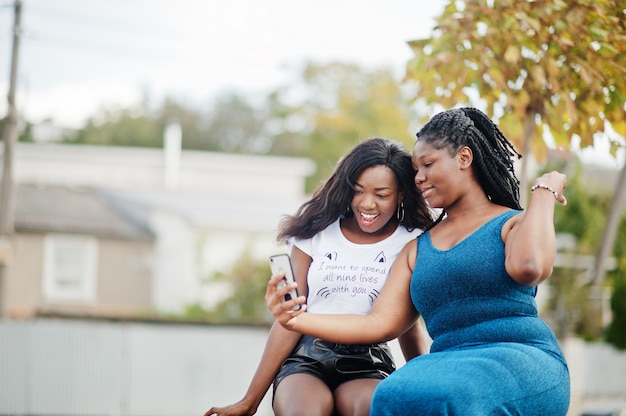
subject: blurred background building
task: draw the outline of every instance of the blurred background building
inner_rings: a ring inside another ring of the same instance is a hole
[[[154,311],[176,313],[189,304],[203,304],[208,310],[230,292],[228,282],[211,279],[217,273],[228,272],[246,252],[258,260],[282,249],[274,243],[277,225],[281,215],[293,213],[304,198],[304,179],[314,171],[314,164],[306,159],[185,151],[175,142],[164,149],[121,148],[100,146],[18,143],[15,156],[16,206],[13,252],[8,264],[3,290],[5,315],[23,317],[46,313],[109,316],[130,316]]]

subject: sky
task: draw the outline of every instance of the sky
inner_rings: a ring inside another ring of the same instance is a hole
[[[204,102],[223,91],[236,90],[250,96],[259,95],[294,78],[305,61],[327,62],[337,60],[358,64],[364,67],[386,67],[400,74],[411,55],[407,40],[430,36],[434,23],[434,16],[441,13],[445,1],[392,0],[207,0],[23,0],[22,26],[23,34],[19,50],[18,73],[18,110],[34,123],[50,117],[60,125],[77,128],[86,117],[96,112],[100,106],[118,103],[123,105],[139,101],[146,94],[157,99],[166,95],[194,102]],[[13,12],[11,0],[0,0],[0,85],[3,92],[8,89],[12,43]],[[2,102],[0,110],[6,111],[6,102]]]
[[[49,119],[60,127],[79,128],[87,118],[98,113],[101,108],[128,107],[140,102],[146,95],[155,102],[166,96],[194,105],[206,105],[220,93],[235,90],[251,100],[296,79],[306,61],[324,62],[339,61],[357,64],[365,68],[388,68],[401,76],[411,53],[406,41],[430,36],[435,24],[434,18],[442,12],[447,0],[100,0],[22,0],[22,35],[19,49],[17,103],[18,110],[31,124]],[[12,44],[13,0],[0,0],[0,115],[6,114]],[[586,149],[581,157],[594,163],[617,167],[624,163],[623,151],[617,160],[608,155],[607,142],[600,140],[595,150]]]

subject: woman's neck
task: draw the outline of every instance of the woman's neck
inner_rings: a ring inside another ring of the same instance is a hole
[[[447,222],[466,221],[467,218],[480,218],[484,216],[489,217],[503,208],[499,205],[495,204],[488,199],[484,194],[475,192],[473,193],[470,192],[450,206],[445,208]]]

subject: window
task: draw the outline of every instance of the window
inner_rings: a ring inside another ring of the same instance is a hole
[[[91,237],[57,234],[48,234],[44,239],[44,295],[47,300],[56,301],[69,301],[92,302],[96,300],[97,253],[98,245],[96,238]]]

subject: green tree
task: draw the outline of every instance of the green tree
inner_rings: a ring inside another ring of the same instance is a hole
[[[622,217],[618,231],[615,248],[614,255],[617,261],[617,267],[608,273],[609,278],[613,281],[613,291],[611,299],[612,320],[607,329],[606,334],[606,340],[618,348],[623,350],[626,349],[626,217]]]
[[[376,136],[396,139],[411,148],[414,140],[409,130],[410,120],[415,118],[409,103],[407,92],[388,69],[365,70],[355,65],[336,62],[327,64],[307,63],[297,77],[297,81],[275,90],[255,104],[236,92],[225,92],[205,108],[198,109],[170,98],[165,99],[155,110],[149,107],[147,98],[136,108],[104,109],[89,120],[83,128],[66,141],[74,143],[126,146],[159,147],[163,146],[163,132],[167,124],[174,120],[181,124],[183,149],[294,156],[311,158],[319,165],[316,175],[307,181],[307,191],[311,191],[330,174],[338,159],[359,141]]]
[[[220,302],[216,308],[208,314],[214,320],[223,323],[235,323],[264,324],[271,323],[273,319],[267,309],[264,297],[268,279],[271,274],[269,266],[267,261],[258,261],[248,254],[244,254],[236,263],[235,267],[229,272],[216,279],[226,279],[233,285],[233,292],[231,296]]]
[[[606,131],[608,125],[622,137],[626,137],[626,113],[624,109],[626,85],[626,23],[623,0],[521,0],[466,0],[449,2],[439,18],[431,38],[409,42],[415,55],[407,65],[407,79],[417,84],[416,96],[422,98],[431,107],[441,105],[447,108],[463,103],[481,104],[489,115],[496,118],[502,131],[515,142],[525,155],[533,154],[542,161],[547,150],[543,138],[550,135],[558,147],[568,148],[576,137],[582,147],[591,146],[595,135]],[[620,176],[595,263],[593,282],[600,286],[604,275],[603,262],[611,251],[621,211],[620,198],[626,187],[626,164]],[[527,158],[523,158],[520,176],[523,206],[527,197]],[[613,140],[613,154],[620,144]]]
[[[163,133],[168,123],[173,122],[180,124],[182,132],[182,141],[181,145],[182,149],[191,150],[216,150],[216,146],[211,142],[207,133],[207,117],[201,110],[191,105],[182,103],[172,98],[166,98],[154,113],[153,120],[159,133],[157,142],[159,147],[163,146]]]
[[[619,135],[626,136],[626,115],[624,111],[624,92],[626,85],[626,23],[623,0],[579,0],[503,1],[468,0],[449,2],[441,16],[431,38],[409,42],[415,56],[407,65],[407,78],[417,83],[416,97],[424,98],[428,104],[439,104],[447,108],[463,103],[471,103],[476,93],[490,116],[499,115],[498,123],[503,132],[521,148],[523,154],[534,154],[541,161],[547,153],[543,134],[549,132],[557,146],[569,148],[573,137],[578,136],[582,147],[592,146],[594,134],[604,131],[608,121]],[[520,179],[525,183],[526,173],[524,168]]]
[[[17,140],[20,142],[33,142],[32,131],[32,124],[28,122],[24,122],[23,127],[20,123],[20,127],[18,130],[18,136]],[[6,124],[6,118],[2,118],[0,121],[0,132],[4,130],[5,122]]]
[[[231,295],[224,299],[212,310],[208,310],[198,303],[188,304],[183,313],[179,315],[170,316],[170,318],[179,319],[196,322],[203,322],[225,324],[270,325],[274,320],[266,306],[264,297],[270,272],[268,261],[259,261],[253,258],[249,253],[245,253],[236,263],[230,272],[217,274],[211,279],[218,280],[227,280],[232,286],[233,290]]]
[[[123,110],[120,114],[106,113],[106,117],[104,121],[97,121],[93,119],[88,120],[85,126],[77,132],[75,136],[66,140],[71,143],[96,145],[115,146],[152,147],[160,147],[162,143],[162,133],[157,123],[151,118],[144,116],[137,116],[133,114],[132,110]]]
[[[596,187],[595,191],[590,191],[590,187],[583,177],[583,167],[581,163],[575,160],[572,167],[568,169],[567,205],[555,211],[555,229],[559,232],[566,232],[574,236],[580,253],[591,254],[598,245],[601,238],[603,226],[610,204],[611,196],[609,191]],[[561,171],[566,170],[548,163],[544,171],[556,169]]]
[[[581,259],[590,258],[601,237],[602,229],[611,200],[610,191],[597,186],[591,186],[584,176],[584,166],[575,159],[567,165],[550,162],[545,166],[544,171],[555,170],[568,171],[567,205],[555,211],[555,229],[561,237],[570,236],[574,244],[570,247],[562,248],[559,254],[562,258],[562,265],[555,267],[552,275],[547,283],[551,293],[543,315],[559,337],[574,334],[588,340],[599,340],[602,336],[602,329],[596,325],[595,319],[601,312],[596,303],[592,301],[594,294],[594,287],[590,286],[588,265],[583,265]],[[590,193],[590,187],[595,190]]]
[[[212,105],[207,115],[206,130],[206,138],[210,144],[210,150],[239,153],[266,153],[270,150],[272,139],[266,128],[267,123],[265,106],[255,107],[242,96],[234,92],[230,92],[218,97]]]
[[[611,299],[611,307],[613,315],[612,321],[607,329],[606,336],[607,342],[622,350],[626,350],[626,279],[623,277],[614,281],[613,292]]]
[[[338,159],[358,142],[371,137],[383,137],[397,140],[412,148],[413,140],[409,132],[410,121],[414,116],[408,102],[408,97],[399,80],[387,69],[365,70],[355,65],[335,62],[326,64],[309,63],[304,68],[299,83],[277,90],[270,98],[270,116],[275,116],[271,126],[275,134],[273,152],[279,153],[283,151],[313,159],[319,168],[307,185],[309,192],[329,176]]]
[[[214,103],[206,110],[198,109],[191,105],[182,103],[172,98],[165,98],[158,108],[152,110],[148,105],[147,97],[142,104],[136,107],[102,109],[100,113],[93,116],[86,123],[73,137],[70,137],[65,141],[80,144],[149,147],[163,147],[163,133],[167,124],[174,121],[180,124],[182,131],[182,148],[189,150],[220,151],[246,153],[263,153],[269,149],[270,144],[259,145],[260,138],[264,138],[264,122],[262,114],[243,98],[235,93],[226,93],[216,98]]]

